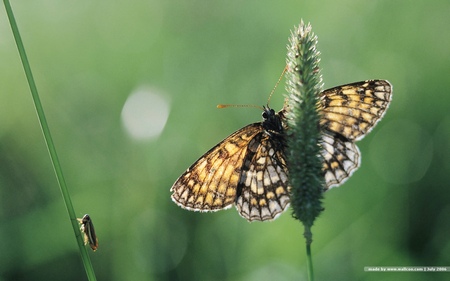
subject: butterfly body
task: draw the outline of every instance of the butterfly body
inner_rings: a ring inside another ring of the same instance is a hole
[[[276,112],[268,107],[264,107],[262,122],[250,124],[233,133],[207,152],[176,180],[171,189],[173,201],[181,207],[189,210],[207,212],[230,208],[234,203],[241,216],[249,221],[264,221],[276,219],[288,206],[290,201],[289,193],[288,168],[285,158],[287,132],[286,109]],[[384,80],[368,80],[321,91],[318,109],[321,115],[320,126],[322,133],[322,142],[317,145],[322,145],[323,174],[325,181],[324,190],[342,184],[360,166],[360,152],[354,142],[363,138],[383,116],[391,100],[392,85]]]

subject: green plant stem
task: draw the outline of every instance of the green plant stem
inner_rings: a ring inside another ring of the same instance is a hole
[[[315,220],[322,210],[321,201],[323,194],[324,181],[322,171],[322,160],[320,156],[321,148],[320,118],[317,106],[319,102],[319,96],[322,86],[322,80],[319,67],[319,53],[316,48],[317,38],[312,32],[310,24],[306,25],[302,21],[298,28],[293,31],[289,40],[287,59],[287,86],[289,106],[288,111],[288,147],[286,152],[289,168],[289,179],[291,187],[291,205],[293,209],[293,216],[302,222],[305,230],[304,235],[306,242],[308,279],[313,280],[314,276],[311,252],[312,235],[311,228]]]
[[[306,243],[306,248],[307,266],[308,280],[310,281],[314,281],[314,274],[312,258],[311,251],[311,243]],[[305,232],[309,231],[310,230],[305,227]]]
[[[38,93],[24,47],[14,16],[11,6],[8,0],[4,0],[5,9],[7,13],[18,50],[31,92],[35,107],[43,134],[50,156],[51,160],[62,195],[66,206],[79,248],[86,272],[89,280],[96,280],[95,274],[88,254],[82,238],[78,223],[68,190],[57,154],[45,116],[44,112]]]

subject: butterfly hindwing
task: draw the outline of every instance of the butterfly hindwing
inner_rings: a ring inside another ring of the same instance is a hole
[[[325,185],[324,189],[327,190],[332,187],[340,185],[353,174],[359,166],[360,162],[360,153],[358,147],[352,142],[345,139],[337,134],[329,132],[324,132],[322,135],[322,146],[323,170],[325,181]]]
[[[236,206],[240,215],[249,221],[257,220],[260,221],[273,220],[287,208],[290,202],[288,182],[288,173],[284,153],[283,145],[278,136],[269,137],[271,136],[261,133],[250,142],[246,158],[243,165],[240,180],[238,186],[238,193]]]

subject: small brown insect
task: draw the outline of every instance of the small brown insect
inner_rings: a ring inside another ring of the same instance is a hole
[[[84,235],[84,243],[86,246],[89,242],[89,244],[91,248],[94,252],[97,250],[98,246],[99,245],[97,235],[96,237],[94,226],[90,217],[88,214],[85,214],[82,219],[76,219],[79,221],[80,225],[80,229],[81,231]]]

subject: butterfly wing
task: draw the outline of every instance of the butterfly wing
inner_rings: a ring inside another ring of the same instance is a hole
[[[337,133],[350,140],[360,140],[372,129],[385,113],[391,100],[392,86],[387,80],[367,80],[333,88],[323,91],[320,96],[321,113],[322,117],[320,123],[321,127],[333,132]]]
[[[341,184],[353,174],[360,165],[360,153],[358,147],[352,142],[362,139],[376,124],[384,115],[391,100],[392,86],[387,80],[367,80],[333,88],[323,91],[320,96],[320,105],[321,117],[320,124],[323,132],[322,143],[323,170],[326,184],[325,190]]]
[[[349,141],[337,134],[329,132],[324,132],[322,136],[322,147],[323,169],[325,181],[325,190],[343,184],[356,170],[360,164],[360,153],[358,147],[351,141]]]
[[[279,139],[283,136],[270,136],[264,133],[261,133],[251,140],[248,146],[247,154],[243,165],[241,175],[238,186],[238,192],[236,206],[240,215],[249,221],[259,220],[260,221],[273,220],[287,208],[290,202],[288,180],[288,173],[284,153],[284,148]]]
[[[172,195],[171,197],[174,202],[183,208],[195,211],[215,211],[231,207],[236,200],[236,194],[242,167],[248,149],[248,145],[255,136],[262,133],[263,129],[260,123],[255,123],[244,127],[226,138],[206,153],[199,159],[184,173],[180,176],[171,188]]]

